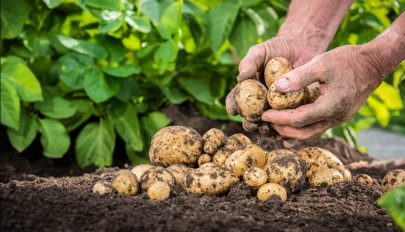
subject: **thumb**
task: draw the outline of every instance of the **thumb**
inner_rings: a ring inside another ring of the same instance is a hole
[[[313,71],[314,69],[313,65],[309,65],[307,64],[291,71],[280,77],[275,81],[275,86],[277,91],[282,92],[287,92],[296,91],[301,89],[315,82],[322,82],[321,77],[317,73]]]

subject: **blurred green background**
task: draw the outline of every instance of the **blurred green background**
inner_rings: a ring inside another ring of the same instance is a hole
[[[235,84],[238,62],[244,55],[249,47],[275,36],[285,17],[289,1],[277,0],[227,0],[223,1],[193,0],[178,1],[168,0],[119,0],[1,0],[1,122],[7,129],[7,135],[13,147],[20,152],[25,150],[39,135],[45,157],[61,158],[71,146],[75,147],[76,158],[79,165],[85,167],[93,164],[100,167],[111,165],[117,135],[124,140],[128,159],[134,163],[145,160],[151,136],[159,129],[170,124],[170,119],[158,109],[165,105],[192,102],[202,114],[211,119],[241,121],[240,117],[229,117],[224,108],[224,99],[227,93]],[[343,137],[351,144],[363,150],[357,139],[357,131],[376,125],[389,128],[405,134],[405,126],[403,102],[405,95],[405,63],[403,62],[372,95],[366,104],[352,120],[325,133],[327,137],[336,136]],[[360,44],[370,40],[385,29],[405,8],[405,0],[367,1],[355,1],[331,44],[329,49],[346,44]],[[78,136],[72,136],[72,131],[79,131]]]

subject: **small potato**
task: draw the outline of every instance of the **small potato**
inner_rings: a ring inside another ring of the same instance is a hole
[[[367,185],[371,185],[369,186],[373,185],[373,180],[369,175],[365,174],[360,174],[358,175],[357,175],[355,179],[356,181],[356,182],[365,184]]]
[[[306,90],[305,103],[306,104],[314,103],[319,96],[321,95],[320,86],[319,82],[315,82],[307,86]]]
[[[145,172],[141,177],[140,181],[142,190],[146,191],[153,183],[158,182],[164,182],[170,185],[170,186],[174,186],[175,180],[173,176],[169,171],[164,168],[160,167],[153,167]]]
[[[186,191],[190,193],[198,194],[202,194],[217,195],[222,194],[228,191],[231,186],[239,181],[239,178],[234,174],[228,170],[222,167],[207,166],[203,167],[199,167],[198,169],[192,169],[188,171],[186,175],[185,186]]]
[[[184,165],[180,164],[171,164],[167,169],[173,176],[175,180],[175,183],[180,186],[183,187],[184,182],[187,171],[191,169],[190,168]]]
[[[224,167],[230,170],[234,173],[239,177],[243,175],[248,168],[253,167],[257,167],[262,168],[265,164],[265,153],[263,149],[261,147],[254,144],[247,144],[243,149],[235,151],[229,156],[225,162]]]
[[[279,197],[282,202],[285,202],[287,199],[287,193],[286,189],[282,186],[274,183],[266,183],[260,187],[257,193],[257,198],[261,201],[265,201],[269,199],[270,197],[275,196]]]
[[[384,191],[389,191],[395,188],[402,187],[400,186],[405,186],[405,169],[395,169],[397,170],[392,170],[388,172],[385,176],[382,181],[382,186],[381,186]]]
[[[258,130],[259,123],[255,122],[251,122],[245,119],[243,119],[243,121],[242,126],[245,131],[250,132],[254,132]]]
[[[322,170],[326,168],[331,169],[339,170],[343,172],[345,168],[343,164],[334,154],[327,150],[322,148],[316,147],[308,147],[306,148],[301,150],[296,154],[299,156],[304,159],[307,165],[307,178],[310,178],[313,174],[319,170]]]
[[[258,126],[257,130],[260,135],[273,136],[276,134],[275,130],[269,126],[270,125],[266,122],[260,122]]]
[[[344,169],[342,175],[343,173],[344,180],[346,181],[350,181],[352,180],[352,176],[350,170],[346,169]]]
[[[244,173],[243,178],[245,183],[250,186],[256,188],[261,186],[267,182],[267,177],[268,179],[266,172],[262,169],[255,167],[251,167],[253,168],[250,168]]]
[[[203,149],[205,153],[212,155],[217,151],[220,146],[221,146],[225,139],[225,135],[224,134],[221,130],[214,128],[212,128],[205,133],[202,138],[203,138],[204,144]]]
[[[338,170],[333,169],[329,169],[325,169],[319,170],[312,175],[309,180],[309,184],[314,187],[320,186],[324,184],[329,185],[327,186],[332,186],[336,184],[344,181],[343,173]]]
[[[148,188],[147,192],[149,199],[157,201],[159,201],[167,199],[170,195],[171,189],[169,185],[165,182],[155,182]]]
[[[306,173],[307,169],[306,164],[304,160],[298,156],[294,154],[285,154],[285,155],[274,157],[270,162],[265,165],[264,169],[268,176],[268,183],[275,183],[285,187],[288,192],[295,192],[301,190],[302,187],[305,181]]]
[[[284,155],[295,155],[295,154],[292,150],[286,149],[278,149],[268,152],[266,152],[266,163],[270,162],[273,158]]]
[[[267,100],[269,104],[272,109],[280,110],[285,109],[294,109],[304,104],[305,102],[305,89],[299,89],[301,90],[286,93],[282,93],[277,91],[275,87],[274,83],[273,83],[268,90],[267,95]]]
[[[106,193],[111,193],[113,192],[113,188],[111,184],[105,181],[99,181],[95,183],[92,189],[93,194],[94,193],[97,193],[101,195],[108,194]]]
[[[136,177],[131,171],[127,170],[123,170],[119,171],[112,184],[115,190],[119,193],[121,193],[125,195],[135,195],[138,193],[139,187],[138,181]]]
[[[231,152],[231,153],[237,150],[238,150],[242,149],[245,145],[250,144],[252,143],[250,139],[246,136],[240,133],[237,133],[227,138],[224,142],[224,150],[227,150]]]
[[[219,149],[214,155],[212,159],[213,159],[213,163],[218,166],[223,166],[228,157],[230,156],[232,152],[228,151],[229,150]]]
[[[198,166],[201,166],[203,164],[211,161],[211,156],[207,154],[203,154],[199,156],[198,161]]]
[[[212,162],[208,162],[206,163],[205,163],[198,167],[217,167],[217,165]]]
[[[265,86],[258,81],[252,79],[248,79],[239,83],[236,87],[235,100],[239,108],[241,116],[242,116],[247,120],[251,122],[257,122],[261,121],[261,116],[265,110],[269,108],[266,97],[267,90]]]
[[[277,79],[281,76],[293,70],[291,63],[285,58],[281,57],[275,57],[268,62],[265,67],[264,77],[265,81],[267,87],[270,87],[274,82]]]
[[[154,166],[147,164],[141,164],[139,165],[138,165],[132,168],[131,171],[135,176],[136,174],[137,180],[140,180],[140,178],[145,171],[149,169],[154,167]]]
[[[151,161],[157,164],[167,166],[171,164],[181,163],[188,164],[195,164],[198,158],[202,154],[203,146],[203,140],[201,136],[193,129],[189,127],[181,126],[169,126],[158,131],[153,137],[151,142],[151,146],[149,152],[149,156]]]

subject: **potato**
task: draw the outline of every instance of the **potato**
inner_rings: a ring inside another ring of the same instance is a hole
[[[97,193],[101,195],[107,194],[108,193],[112,193],[113,191],[113,186],[109,183],[105,181],[99,181],[95,183],[92,189],[93,194],[94,193]]]
[[[392,170],[388,172],[385,176],[382,181],[382,189],[385,191],[389,191],[395,188],[402,187],[400,186],[405,186],[405,169],[395,169],[397,170]]]
[[[257,122],[261,121],[261,116],[265,110],[269,108],[266,98],[267,90],[265,86],[258,81],[252,79],[248,79],[239,83],[236,87],[235,100],[239,108],[241,116],[242,116],[247,120],[251,122]]]
[[[307,165],[307,178],[310,178],[313,174],[319,170],[322,170],[326,168],[339,170],[343,172],[345,168],[343,164],[334,154],[327,150],[322,148],[316,147],[308,147],[301,150],[297,153],[297,155],[304,159]]]
[[[367,185],[371,185],[369,186],[373,185],[373,180],[369,175],[365,174],[360,174],[358,175],[357,175],[355,179],[356,181],[356,182],[365,184]]]
[[[287,154],[275,157],[268,162],[264,168],[268,176],[268,183],[275,183],[285,187],[288,192],[295,192],[301,190],[302,187],[305,181],[306,173],[307,169],[306,164],[304,160],[298,156],[294,154]]]
[[[250,132],[254,132],[258,130],[259,123],[255,122],[251,122],[245,119],[243,119],[242,126],[245,131]]]
[[[246,136],[240,133],[237,133],[227,138],[224,142],[224,150],[227,150],[231,152],[231,153],[244,147],[245,145],[250,144],[252,143],[250,139]]]
[[[198,167],[217,167],[217,165],[212,162],[208,162],[206,163],[205,163]]]
[[[261,186],[267,182],[267,177],[268,179],[266,172],[262,169],[255,167],[251,167],[253,168],[250,168],[244,173],[243,178],[244,182],[248,185],[255,188]]]
[[[247,169],[251,167],[257,167],[262,168],[265,164],[265,153],[263,149],[261,147],[254,144],[247,144],[243,149],[235,151],[229,156],[225,162],[224,167],[230,170],[238,176],[242,176]]]
[[[305,94],[305,104],[307,104],[314,103],[319,96],[321,95],[320,86],[319,82],[315,82],[307,86]]]
[[[164,168],[160,167],[154,167],[152,168],[147,170],[141,177],[140,181],[142,190],[146,191],[153,183],[158,182],[164,182],[170,185],[170,186],[174,186],[175,180],[173,176],[169,171]]]
[[[204,144],[203,149],[205,153],[212,155],[217,151],[220,146],[221,146],[225,139],[225,135],[224,134],[221,130],[214,128],[212,128],[205,133],[202,138],[203,138]]]
[[[310,185],[316,187],[325,184],[329,186],[332,186],[336,184],[344,181],[344,178],[342,172],[338,170],[325,168],[317,171],[311,176],[308,182]]]
[[[165,182],[155,182],[148,188],[147,192],[149,199],[159,201],[167,199],[170,195],[171,189],[169,185]]]
[[[145,171],[149,169],[154,167],[154,166],[147,164],[141,164],[139,165],[138,165],[132,168],[131,171],[135,176],[136,174],[137,180],[140,180],[140,178]]]
[[[352,176],[350,170],[346,169],[344,169],[342,173],[345,181],[350,181],[352,180]]]
[[[286,149],[278,149],[268,152],[266,152],[266,163],[269,163],[273,158],[284,155],[295,155],[295,154],[292,150]]]
[[[259,134],[262,135],[273,135],[275,134],[275,130],[269,126],[270,125],[266,122],[259,122],[258,128],[257,129]]]
[[[194,164],[202,153],[203,145],[203,141],[201,136],[193,129],[188,127],[182,126],[170,126],[160,130],[153,136],[149,153],[150,160],[157,164],[167,166],[171,164],[181,163],[188,164]]]
[[[119,193],[121,193],[125,195],[134,195],[138,194],[139,186],[137,178],[131,171],[127,170],[122,170],[120,171],[119,171],[112,184],[115,190]]]
[[[219,166],[223,166],[228,157],[230,156],[231,152],[227,150],[221,149],[214,154],[212,161],[215,165]]]
[[[270,197],[275,196],[279,197],[282,202],[285,202],[287,199],[287,193],[286,189],[282,186],[274,183],[266,183],[260,187],[257,193],[257,198],[261,201],[265,201],[269,199]]]
[[[192,169],[188,171],[186,175],[185,186],[186,191],[190,193],[198,194],[202,194],[217,195],[222,194],[228,191],[231,186],[239,181],[239,178],[234,174],[228,170],[222,167],[204,166],[197,169]]]
[[[166,169],[173,175],[176,184],[182,187],[184,187],[183,185],[187,171],[191,169],[190,168],[184,165],[180,164],[172,164]]]
[[[203,154],[199,156],[198,161],[198,166],[201,166],[203,164],[211,161],[211,156],[207,154]]]
[[[305,102],[305,88],[300,90],[286,93],[282,93],[277,91],[274,82],[270,87],[267,92],[267,100],[269,104],[272,109],[280,110],[285,109],[294,109],[304,104]]]
[[[291,63],[285,58],[281,57],[275,57],[268,62],[265,67],[264,77],[265,81],[267,87],[270,87],[274,82],[277,79],[281,76],[293,70]]]

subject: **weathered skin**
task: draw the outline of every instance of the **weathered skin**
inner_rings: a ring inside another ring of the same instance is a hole
[[[127,170],[120,170],[114,180],[112,184],[115,190],[119,193],[121,193],[125,195],[135,195],[138,193],[139,187],[138,181],[136,177],[131,171]]]
[[[238,84],[235,94],[235,100],[239,108],[241,116],[243,116],[247,120],[251,122],[257,122],[261,121],[261,116],[264,111],[268,109],[268,104],[266,98],[266,94],[267,90],[265,86],[259,82],[255,80],[247,80]]]
[[[397,169],[388,172],[382,181],[382,185],[381,186],[385,191],[389,191],[395,188],[402,187],[400,186],[405,186],[405,169]]]
[[[141,177],[140,181],[142,190],[145,191],[154,183],[157,182],[164,182],[170,185],[170,186],[174,186],[175,180],[173,176],[169,171],[164,168],[160,167],[153,167],[145,172]]]
[[[265,152],[261,147],[254,144],[248,144],[250,145],[246,145],[243,149],[235,151],[229,156],[225,162],[224,167],[230,170],[238,176],[242,176],[247,169],[251,167],[257,167],[262,168],[265,164]]]
[[[319,186],[324,185],[332,186],[336,184],[344,181],[343,173],[339,171],[334,169],[323,169],[318,171],[312,175],[308,182],[311,186],[315,187]]]
[[[265,201],[269,199],[270,197],[277,196],[283,202],[285,202],[287,199],[287,193],[286,189],[282,186],[278,184],[272,183],[269,183],[262,185],[259,189],[257,193],[257,198],[261,201]]]
[[[254,188],[257,188],[263,185],[267,182],[268,176],[267,178],[267,174],[263,169],[255,167],[251,167],[244,173],[243,178],[244,182],[248,185]]]
[[[225,139],[225,137],[224,133],[220,130],[216,128],[213,128],[204,133],[203,137],[204,145],[203,149],[205,153],[212,155],[217,151],[220,146],[221,146]]]

